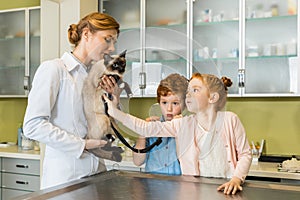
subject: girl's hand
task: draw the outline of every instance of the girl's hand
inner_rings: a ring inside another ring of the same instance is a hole
[[[236,194],[237,191],[242,191],[241,181],[240,179],[236,177],[232,177],[232,179],[228,182],[225,183],[217,188],[218,191],[223,191],[225,195],[226,194]]]
[[[105,95],[102,96],[104,100],[107,105],[108,109],[107,111],[110,116],[112,116],[113,112],[112,114],[114,108],[117,108],[118,102],[117,98],[115,98],[114,94],[113,97],[113,101],[108,98],[107,95],[103,94]]]

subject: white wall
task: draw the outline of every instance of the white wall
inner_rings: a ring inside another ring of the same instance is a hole
[[[93,12],[98,11],[98,0],[41,0],[41,61],[43,61],[60,57],[66,51],[70,52],[72,48],[68,40],[68,32],[69,25],[73,24],[77,24],[80,19],[89,13]]]

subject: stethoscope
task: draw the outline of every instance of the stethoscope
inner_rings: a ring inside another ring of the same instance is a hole
[[[115,134],[123,144],[134,152],[137,153],[146,153],[152,149],[156,146],[160,145],[162,141],[161,137],[158,138],[155,142],[148,146],[142,149],[138,149],[130,145],[127,141],[118,130],[117,130],[112,122],[109,123],[111,123],[111,127],[113,130]],[[112,143],[115,139],[113,135],[111,134],[106,135],[108,141]],[[105,110],[106,115],[109,116],[108,111],[108,107],[107,102],[103,100],[104,104]],[[112,99],[112,95],[108,94],[108,97],[111,101]]]

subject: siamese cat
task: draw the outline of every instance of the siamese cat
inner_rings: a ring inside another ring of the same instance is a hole
[[[85,79],[83,87],[83,98],[84,110],[87,121],[88,129],[87,139],[104,139],[109,142],[104,147],[87,150],[90,152],[99,157],[120,162],[122,158],[120,154],[124,151],[119,147],[112,147],[111,144],[114,140],[113,136],[114,134],[112,130],[111,125],[110,118],[106,114],[104,103],[102,99],[103,94],[108,93],[100,87],[99,84],[103,75],[109,76],[113,76],[120,88],[124,88],[127,93],[127,97],[131,95],[131,91],[127,83],[122,81],[122,77],[125,71],[126,63],[125,54],[126,56],[126,50],[118,55],[111,55],[105,54],[103,59],[95,63],[91,68],[86,79]]]

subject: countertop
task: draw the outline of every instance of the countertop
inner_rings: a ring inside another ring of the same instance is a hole
[[[16,145],[10,145],[7,147],[1,147],[0,150],[0,157],[16,158],[25,159],[30,159],[39,160],[40,158],[40,151],[30,150],[24,150]]]
[[[252,163],[248,176],[265,177],[276,178],[287,179],[300,180],[300,173],[282,172],[278,171],[277,168],[277,167],[279,163],[263,162],[260,162],[256,163]]]
[[[264,177],[285,179],[300,180],[300,173],[280,172],[276,169],[279,163],[263,162],[255,162],[257,163],[252,163],[248,176]],[[30,150],[24,150],[16,145],[12,145],[8,147],[1,147],[0,150],[0,157],[18,158],[23,159],[32,159],[39,160],[40,158],[40,151]],[[107,160],[105,160],[105,164],[112,166],[112,169],[120,170],[123,167],[136,168],[140,168],[142,172],[145,166],[144,165],[140,166],[139,167],[134,164],[131,159],[125,159],[125,160],[119,163],[120,162],[115,162]]]
[[[285,179],[300,180],[300,173],[283,172],[277,171],[277,167],[279,163],[263,162],[256,162],[252,163],[249,171],[248,176],[262,177],[275,178]],[[107,160],[105,160],[106,165],[108,165],[112,166],[112,169],[118,170],[124,168],[131,168],[135,167],[136,168],[140,168],[142,172],[144,169],[145,165],[140,166],[136,166],[131,159],[127,159],[121,162],[115,162]]]
[[[101,173],[97,175],[78,180],[22,196],[15,198],[20,200],[25,199],[29,200],[40,199],[65,200],[66,199],[81,200],[108,199],[112,200],[117,199],[137,199],[141,200],[174,199],[205,199],[209,200],[238,199],[278,199],[298,200],[300,195],[300,190],[299,186],[294,186],[268,182],[248,181],[244,184],[242,192],[239,192],[235,195],[226,195],[220,192],[216,188],[228,180],[222,179],[187,176],[167,176],[150,174],[137,172],[121,171],[114,170]]]

